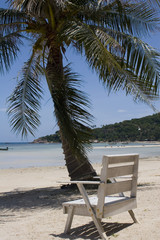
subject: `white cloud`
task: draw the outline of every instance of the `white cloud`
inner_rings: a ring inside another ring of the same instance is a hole
[[[123,109],[119,109],[118,112],[119,113],[123,113],[127,111]]]
[[[5,108],[0,108],[0,112],[6,112],[7,109]]]

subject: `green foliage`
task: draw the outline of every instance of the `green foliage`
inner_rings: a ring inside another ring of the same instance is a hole
[[[115,142],[118,141],[160,141],[160,114],[153,114],[155,115],[145,117],[138,119],[134,119],[125,121],[118,123],[107,125],[102,126],[104,127],[98,128],[94,128],[92,131],[92,141],[96,140],[99,141]],[[50,142],[60,142],[59,134],[58,130],[55,134],[43,137],[38,140],[40,140]]]
[[[37,142],[50,142],[48,143],[54,142],[52,143],[57,142],[61,142],[60,138],[59,131],[56,131],[55,134],[48,135],[40,138],[34,141]]]
[[[42,92],[40,78],[42,72],[47,75],[50,82],[50,90],[55,106],[55,114],[64,134],[66,139],[72,143],[71,148],[78,149],[79,144],[86,142],[81,136],[87,135],[88,130],[86,126],[90,116],[85,108],[81,108],[81,105],[86,106],[86,96],[79,91],[79,86],[75,85],[75,81],[72,81],[72,76],[71,72],[67,73],[63,65],[63,55],[69,46],[73,48],[80,54],[85,56],[87,62],[93,71],[97,73],[98,77],[109,91],[117,91],[121,89],[125,90],[127,94],[131,94],[137,99],[142,99],[150,104],[149,100],[154,98],[159,95],[160,64],[159,60],[160,56],[159,52],[140,39],[153,32],[159,30],[159,0],[150,1],[150,0],[133,1],[117,0],[104,1],[98,0],[18,0],[8,0],[10,7],[8,10],[0,8],[0,73],[10,69],[20,50],[19,46],[23,43],[24,38],[30,39],[30,46],[32,47],[31,56],[28,61],[23,67],[21,77],[16,88],[9,99],[9,107],[8,111],[12,128],[23,136],[26,136],[29,131],[32,135],[40,123],[39,119],[40,99]],[[108,130],[103,131],[101,138],[105,139],[105,131],[108,131],[108,136],[112,134],[111,139],[123,139],[127,136],[122,127],[115,126],[114,131]],[[60,89],[62,85],[63,95],[66,100],[56,108],[58,94],[58,99],[60,99]],[[47,72],[47,66],[49,62],[52,66],[50,72]],[[132,130],[128,125],[128,131],[137,131],[134,126]],[[55,88],[56,84],[60,84],[57,93]],[[53,71],[53,63],[56,62],[55,67],[56,71]],[[57,56],[61,56],[61,60],[57,61]]]
[[[56,81],[51,81],[54,86],[52,90],[52,96],[54,104],[55,111],[55,115],[60,129],[62,138],[67,136],[67,142],[71,148],[73,153],[77,156],[83,156],[80,154],[86,155],[87,146],[89,147],[90,143],[89,141],[91,134],[90,125],[92,121],[93,116],[87,111],[90,107],[90,103],[86,94],[80,90],[81,82],[77,74],[72,72],[69,65],[68,65],[63,68],[63,82],[57,81],[58,78],[57,73],[53,72],[53,66],[52,68],[53,78],[51,79],[56,79]],[[54,69],[57,70],[57,68]]]
[[[125,121],[118,123],[103,126],[102,128],[95,128],[92,133],[93,135],[93,140],[104,141],[155,141],[159,141],[160,139],[160,114],[153,114],[155,115],[145,117],[138,119],[134,119]]]
[[[15,89],[12,94],[8,99],[9,105],[8,114],[10,119],[11,125],[13,130],[20,134],[21,131],[22,137],[27,135],[28,131],[29,132],[33,135],[34,135],[34,131],[40,123],[39,116],[38,112],[40,108],[40,103],[42,91],[39,80],[40,76],[43,72],[41,66],[40,68],[39,63],[38,61],[31,58],[28,62],[26,62],[23,68],[21,73],[21,77]]]

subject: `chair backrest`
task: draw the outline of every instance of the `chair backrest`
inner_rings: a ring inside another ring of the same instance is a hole
[[[125,192],[129,191],[130,195],[130,197],[136,197],[137,187],[138,169],[138,165],[139,155],[137,154],[127,154],[123,155],[113,155],[103,156],[102,163],[101,175],[100,176],[101,183],[98,190],[98,201],[97,208],[101,213],[102,214],[104,203],[105,196],[117,194],[122,195],[124,191]],[[107,181],[110,179],[112,181]],[[116,177],[116,182],[115,180]]]

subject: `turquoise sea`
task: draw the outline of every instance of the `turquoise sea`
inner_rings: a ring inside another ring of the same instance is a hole
[[[9,147],[8,151],[0,151],[0,169],[11,168],[22,168],[31,167],[52,166],[64,166],[65,164],[63,153],[61,146],[62,145],[57,143],[51,144],[42,144],[20,143],[0,143],[0,148],[5,147]],[[120,143],[114,144],[98,143],[94,143],[96,144],[92,144],[93,148],[88,154],[89,159],[92,163],[101,162],[103,154],[104,155],[116,154],[137,153],[140,155],[140,158],[156,157],[160,157],[160,144],[156,143],[132,143],[124,144]]]

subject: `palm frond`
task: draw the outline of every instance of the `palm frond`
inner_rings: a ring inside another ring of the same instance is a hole
[[[156,9],[157,6],[160,7],[160,0],[147,0],[149,3],[153,5],[153,7],[155,7]]]
[[[157,29],[157,26],[160,22],[158,12],[158,10],[152,6],[146,1],[122,1],[116,0],[112,1],[103,1],[99,5],[97,0],[96,3],[92,3],[84,4],[79,5],[73,4],[69,5],[71,11],[76,15],[79,19],[87,24],[102,26],[127,33],[136,34],[141,36]]]
[[[39,62],[38,58],[33,55],[32,56],[25,64],[22,70],[22,76],[17,85],[17,86],[11,95],[8,99],[9,106],[8,108],[8,112],[12,129],[13,131],[17,132],[17,134],[21,133],[22,137],[26,137],[29,131],[34,136],[34,132],[37,127],[40,123],[39,116],[38,112],[40,108],[40,102],[42,91],[39,80],[40,76],[43,72],[43,70],[40,65]]]
[[[158,92],[157,95],[153,95],[155,94],[154,88],[152,91],[152,95],[151,92],[150,87],[147,87],[147,85],[145,89],[142,83],[141,85],[141,81],[138,81],[137,76],[135,76],[132,72],[128,71],[127,70],[127,74],[125,80],[124,88],[126,92],[126,94],[131,94],[136,102],[139,101],[145,103],[152,108],[154,112],[159,112],[154,105],[153,101],[152,100],[158,99]]]
[[[24,37],[20,32],[24,29],[24,25],[26,20],[25,14],[18,11],[7,9],[9,10],[4,9],[0,9],[0,54],[0,72],[4,72],[5,68],[8,72],[14,60],[17,56],[19,51],[19,47],[23,44],[22,40]]]
[[[96,35],[100,38],[101,36],[101,42],[105,45],[104,43],[107,42],[108,36],[111,36],[110,45],[108,43],[108,49],[110,52],[120,64],[124,71],[128,70],[133,72],[135,79],[137,76],[137,84],[143,85],[144,89],[147,87],[149,93],[149,88],[152,95],[158,94],[158,90],[160,78],[160,63],[159,61],[160,57],[160,53],[155,49],[150,46],[146,43],[139,39],[130,35],[112,30],[105,28],[96,27],[92,27],[97,34],[97,28],[101,35]],[[110,80],[109,87],[113,87],[112,83],[116,83],[120,82],[112,81],[111,81],[109,77],[108,83]],[[125,77],[119,78],[121,83]],[[123,75],[127,75],[127,73],[123,73]]]
[[[23,44],[21,40],[22,36],[20,34],[16,33],[12,33],[5,36],[3,36],[3,32],[1,32],[0,37],[0,72],[3,73],[4,73],[5,69],[7,72],[11,67],[14,60],[16,59],[19,52],[20,51],[19,46]]]
[[[19,9],[18,10],[31,12],[32,10],[34,11],[36,7],[38,10],[42,9],[42,7],[46,4],[47,0],[46,1],[42,0],[8,0],[8,3],[9,1],[11,7],[15,9]]]
[[[59,87],[54,86],[52,96],[55,108],[55,114],[58,124],[60,127],[63,134],[67,140],[73,152],[76,152],[76,157],[80,154],[85,154],[86,143],[89,147],[90,131],[90,125],[92,121],[92,115],[88,111],[90,104],[87,95],[82,92],[79,88],[80,81],[77,74],[71,72],[69,65],[64,68],[64,78]],[[56,72],[53,76],[55,77]]]
[[[55,11],[61,11],[64,7],[65,9],[66,0],[8,0],[8,2],[10,2],[11,7],[18,10],[27,12],[32,15],[32,13],[38,16],[43,16],[48,12],[49,8],[49,6],[53,6],[51,7],[57,10]]]
[[[123,44],[126,48],[126,59],[127,59],[126,63],[126,67],[132,70],[133,73],[138,77],[140,81],[144,86],[148,86],[152,92],[153,88],[155,96],[158,92],[158,89],[160,81],[160,63],[159,61],[160,57],[160,53],[159,53],[153,48],[147,44],[140,40],[136,38],[128,38]]]
[[[26,27],[27,23],[27,19],[28,20],[30,19],[25,12],[21,12],[17,10],[11,9],[0,9],[0,30],[4,32],[6,34],[13,32],[18,32],[23,31]]]
[[[112,56],[106,47],[98,36],[99,36],[99,32],[97,31],[94,32],[92,28],[85,24],[80,22],[72,22],[72,26],[70,23],[71,28],[70,26],[64,33],[71,42],[75,41],[81,52],[83,55],[83,49],[85,54],[87,61],[92,69],[96,70],[96,71],[101,79],[106,77],[109,73],[115,69],[115,71],[121,71],[121,67],[114,57]]]
[[[137,2],[133,4],[134,3],[127,4],[125,7],[125,16],[127,24],[127,28],[128,32],[134,35],[143,36],[146,34],[150,34],[150,32],[152,32],[157,31],[159,27],[158,26],[160,23],[159,15],[159,11],[151,6],[147,1],[143,1],[139,2],[137,0]]]

